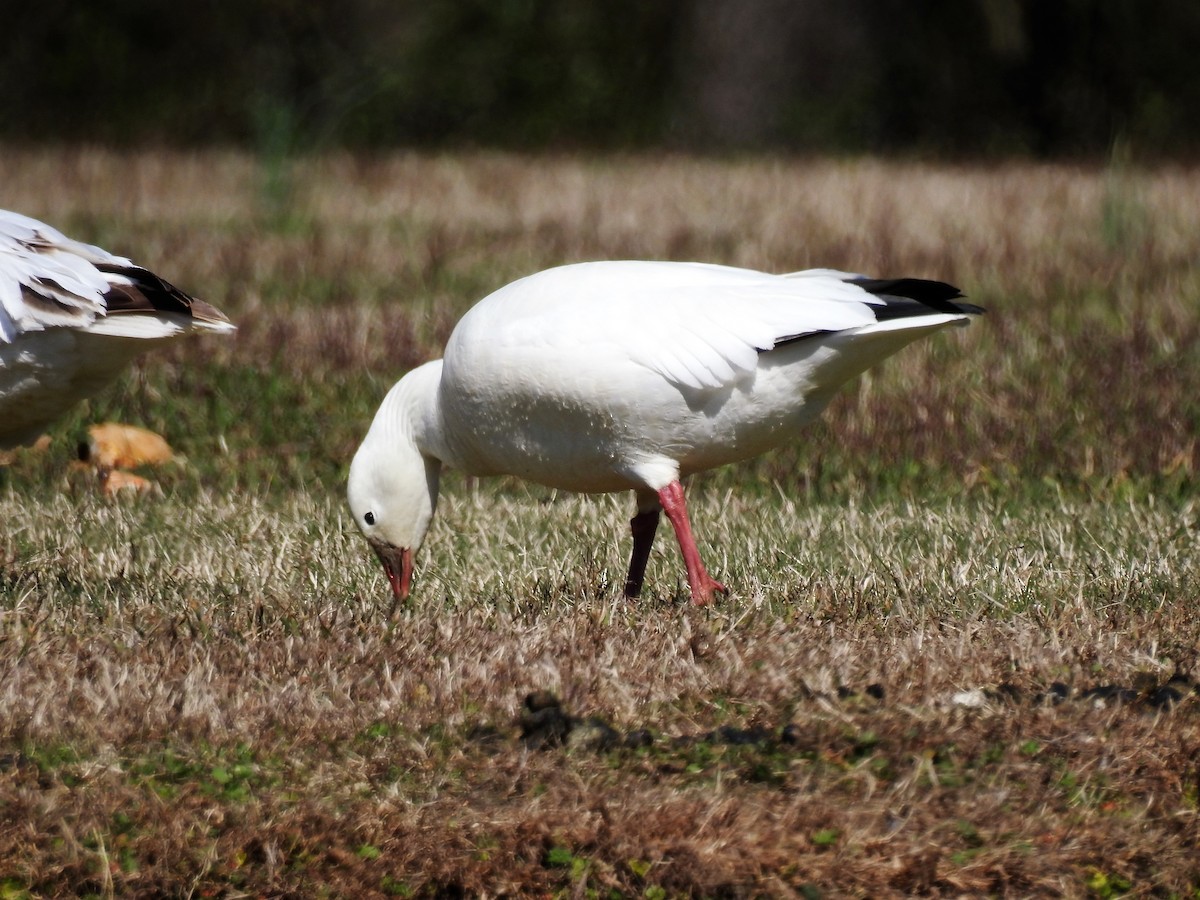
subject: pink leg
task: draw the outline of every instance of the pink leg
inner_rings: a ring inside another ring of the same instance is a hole
[[[674,528],[686,567],[693,605],[701,606],[709,604],[712,600],[714,591],[727,594],[727,588],[708,574],[700,557],[688,519],[682,485],[677,480],[658,491],[658,497],[663,509]]]
[[[643,585],[645,572],[653,541],[661,514],[658,508],[650,510],[642,511],[630,520],[630,524],[633,537],[633,546],[625,590],[625,597],[634,598],[639,595]]]

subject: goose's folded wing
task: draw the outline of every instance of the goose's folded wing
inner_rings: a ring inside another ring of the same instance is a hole
[[[71,239],[46,224],[14,212],[0,210],[0,342],[12,342],[24,333],[62,327],[84,329],[118,336],[144,338],[164,337],[194,327],[212,331],[230,331],[234,328],[218,309],[187,295],[154,274],[100,248]]]
[[[659,291],[633,306],[640,311],[636,327],[630,331],[627,347],[631,359],[657,372],[677,387],[699,390],[719,390],[739,381],[755,371],[762,353],[772,350],[777,344],[810,335],[857,328],[877,322],[868,293],[831,273],[799,277],[776,276],[742,270],[727,270],[708,280]]]

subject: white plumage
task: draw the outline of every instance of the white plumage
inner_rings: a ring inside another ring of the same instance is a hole
[[[575,264],[548,270],[504,286],[468,311],[450,337],[443,359],[412,370],[386,396],[351,466],[347,496],[355,519],[382,561],[397,597],[407,596],[414,557],[434,512],[442,464],[476,475],[511,474],[552,487],[581,492],[635,491],[638,508],[626,594],[639,593],[660,510],[671,520],[685,561],[693,603],[704,603],[724,587],[706,573],[691,533],[680,480],[692,473],[756,456],[793,438],[799,428],[817,416],[842,384],[919,337],[968,320],[980,308],[953,301],[962,295],[950,285],[915,279],[878,280],[824,269],[781,275],[706,264],[625,261]]]
[[[235,328],[217,308],[184,293],[152,273],[98,247],[72,240],[48,225],[18,213],[0,210],[0,449],[30,442],[72,405],[106,386],[139,354],[170,339],[191,332],[229,333]]]

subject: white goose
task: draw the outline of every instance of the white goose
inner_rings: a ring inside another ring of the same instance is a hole
[[[216,307],[189,296],[152,273],[98,247],[74,241],[48,225],[18,213],[0,210],[0,449],[34,441],[46,427],[77,402],[107,386],[137,355],[167,340],[189,332],[227,333],[236,329]]]
[[[427,363],[406,374],[387,394],[348,472],[348,500],[354,518],[382,563],[395,595],[402,600],[409,593],[414,558],[434,514],[443,464],[477,475],[509,474],[555,488],[581,492],[635,491],[638,512],[632,520],[633,548],[624,593],[639,594],[660,511],[667,513],[685,562],[692,602],[702,606],[726,588],[708,574],[701,560],[687,516],[681,479],[692,473],[750,458],[793,439],[799,428],[819,415],[840,385],[914,340],[948,326],[965,324],[981,308],[954,302],[960,291],[940,282],[911,279],[877,280],[826,269],[781,275],[706,264],[637,261],[583,263],[551,269],[508,284],[474,306],[455,327],[442,360]]]

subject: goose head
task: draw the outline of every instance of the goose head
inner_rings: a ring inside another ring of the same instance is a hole
[[[355,522],[381,563],[397,600],[406,599],[410,591],[415,554],[423,542],[436,508],[441,465],[439,460],[422,452],[414,435],[415,415],[413,386],[408,375],[389,392],[351,463],[347,488],[347,499]]]

